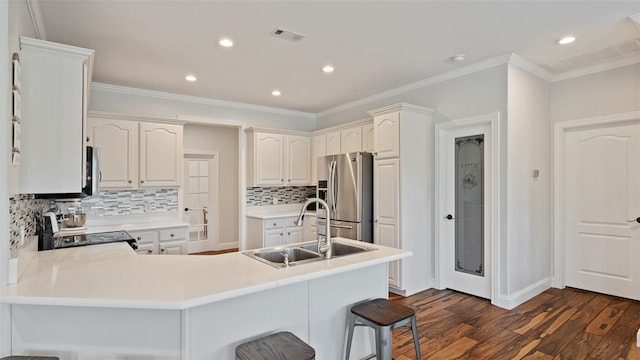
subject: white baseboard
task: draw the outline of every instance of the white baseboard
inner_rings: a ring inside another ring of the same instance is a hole
[[[507,296],[501,295],[496,299],[492,299],[492,304],[497,306],[503,308],[510,310],[538,295],[551,287],[552,279],[551,277],[547,277],[519,291],[512,295]]]

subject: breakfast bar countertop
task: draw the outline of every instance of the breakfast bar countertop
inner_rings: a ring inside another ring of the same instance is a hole
[[[251,258],[240,252],[217,255],[137,255],[127,244],[119,243],[35,252],[16,284],[0,287],[0,302],[14,304],[49,305],[91,307],[158,309],[185,309],[281,286],[350,271],[411,256],[411,252],[372,244],[366,244],[348,239],[336,238],[338,242],[369,246],[377,250],[278,269]],[[225,274],[225,276],[211,276],[211,274]]]

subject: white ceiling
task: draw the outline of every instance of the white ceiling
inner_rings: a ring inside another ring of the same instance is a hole
[[[86,1],[39,0],[39,10],[47,40],[94,49],[96,53],[93,80],[102,83],[315,113],[457,69],[464,66],[514,52],[554,74],[610,60],[623,54],[634,56],[639,48],[640,27],[628,17],[640,13],[640,1],[417,1],[282,1],[96,0]],[[302,41],[292,42],[269,35],[276,26],[306,35]],[[565,34],[574,34],[578,41],[562,48],[554,42]],[[232,48],[222,48],[216,44],[221,37],[231,37],[237,44]],[[454,63],[449,59],[458,52],[468,55],[463,63]],[[333,74],[324,74],[320,69],[329,62],[337,68]],[[199,80],[190,84],[184,80],[186,74],[195,74]],[[272,97],[271,91],[276,88],[282,91],[282,97]]]

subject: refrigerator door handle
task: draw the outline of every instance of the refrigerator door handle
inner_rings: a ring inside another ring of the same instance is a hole
[[[331,199],[330,205],[331,209],[330,208],[331,214],[334,218],[336,215],[337,187],[336,181],[337,173],[337,162],[334,160],[331,161],[330,178],[331,187],[330,191]]]

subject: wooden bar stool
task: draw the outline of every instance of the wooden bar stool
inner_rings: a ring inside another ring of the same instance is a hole
[[[296,336],[290,332],[279,332],[274,334],[243,343],[237,346],[235,350],[236,360],[315,360],[315,350]]]
[[[355,326],[369,326],[375,330],[376,352],[375,356],[377,360],[392,360],[392,331],[397,328],[407,324],[411,324],[416,355],[416,360],[421,360],[415,313],[413,309],[403,305],[392,302],[386,299],[379,298],[352,306],[348,316],[348,335],[345,360],[349,360],[353,334]],[[374,357],[370,355],[367,359]]]

